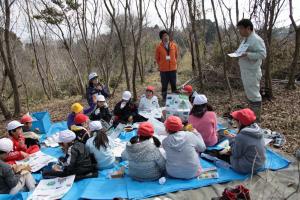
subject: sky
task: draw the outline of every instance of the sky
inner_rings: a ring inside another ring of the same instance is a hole
[[[23,42],[29,41],[29,33],[27,27],[26,19],[24,16],[20,15],[22,8],[20,8],[20,3],[12,8],[12,29]],[[145,0],[146,2],[150,2],[147,12],[146,18],[146,22],[149,26],[153,26],[158,25],[163,28],[163,25],[155,9],[154,0]],[[289,16],[289,11],[288,0],[285,0],[285,4],[281,12],[278,17],[275,27],[281,27],[283,26],[288,27],[291,23]],[[252,0],[247,1],[243,0],[239,0],[239,18],[241,19],[244,13],[245,18],[249,18],[248,3]],[[294,17],[298,25],[300,25],[300,0],[293,0],[293,11]],[[205,0],[206,18],[215,21],[214,18],[211,5],[211,0]],[[235,0],[223,0],[227,7],[231,8],[233,23],[235,24],[236,20],[235,13]],[[170,4],[171,0],[158,0],[158,6],[161,13],[163,19],[166,19],[163,8],[166,1]],[[214,0],[217,12],[217,16],[219,23],[219,25],[223,25],[223,20],[219,5],[217,0]],[[179,15],[177,13],[175,20],[175,27],[181,29],[182,26]],[[223,7],[226,19],[229,19],[228,15],[228,11]],[[107,27],[103,26],[101,31],[104,32],[108,31]],[[178,10],[183,14],[183,9],[181,5]],[[197,0],[197,4],[201,2],[201,0]],[[187,13],[188,10],[187,5],[185,8]],[[134,3],[137,0],[133,0]],[[227,25],[229,22],[227,20]],[[105,11],[104,4],[103,6]],[[185,0],[182,2],[186,2]]]

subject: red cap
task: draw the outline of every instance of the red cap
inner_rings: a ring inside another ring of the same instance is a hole
[[[154,129],[153,125],[149,122],[142,122],[144,123],[140,123],[138,130],[138,135],[141,136],[153,136],[154,134]]]
[[[88,121],[89,118],[87,118],[89,117],[81,113],[80,113],[76,115],[74,120],[75,124],[83,124],[83,123]]]
[[[193,89],[191,85],[185,85],[183,88],[184,91],[190,93],[194,92],[193,91]]]
[[[242,109],[237,111],[232,112],[231,115],[234,119],[238,121],[243,125],[247,126],[255,122],[256,118],[256,115],[255,114],[251,109],[247,108],[246,109]]]
[[[23,116],[22,117],[20,121],[22,124],[28,123],[33,121],[32,117],[29,115],[27,114]]]
[[[155,92],[154,91],[155,88],[152,86],[147,86],[146,90],[149,91]]]
[[[182,130],[183,126],[182,121],[179,117],[175,116],[169,116],[165,122],[165,126],[168,131],[172,131],[176,132]]]

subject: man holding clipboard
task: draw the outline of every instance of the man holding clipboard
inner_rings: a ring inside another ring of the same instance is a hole
[[[240,34],[244,39],[241,43],[237,51],[228,55],[231,57],[236,57],[240,60],[238,62],[240,67],[241,77],[243,84],[244,89],[251,108],[257,116],[257,120],[260,121],[261,110],[262,102],[262,98],[260,92],[260,82],[262,75],[261,68],[262,60],[266,58],[266,50],[265,45],[263,39],[254,32],[252,22],[248,19],[243,19],[238,22],[237,27]]]
[[[166,100],[168,85],[170,82],[172,94],[176,91],[177,62],[178,54],[177,44],[176,46],[175,42],[169,40],[169,34],[166,30],[162,30],[159,34],[161,41],[156,48],[155,56],[156,62],[158,66],[158,70],[160,71],[161,82],[162,86],[162,96],[164,101]]]

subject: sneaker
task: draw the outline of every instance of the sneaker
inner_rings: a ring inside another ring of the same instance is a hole
[[[280,133],[276,132],[272,132],[272,133],[275,137],[275,140],[273,146],[279,148],[280,148],[285,144],[286,140],[284,135]]]

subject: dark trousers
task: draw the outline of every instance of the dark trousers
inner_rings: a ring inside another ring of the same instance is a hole
[[[177,72],[176,70],[174,71],[160,72],[161,79],[162,91],[162,95],[163,99],[166,99],[168,87],[169,82],[171,86],[171,89],[172,93],[176,92],[176,84],[177,76],[176,78],[177,74]]]

